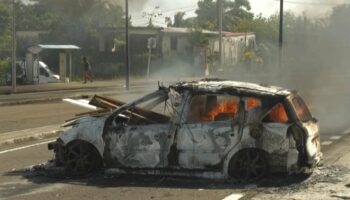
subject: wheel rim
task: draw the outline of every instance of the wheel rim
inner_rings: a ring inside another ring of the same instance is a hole
[[[246,150],[241,152],[234,158],[232,163],[230,163],[230,175],[241,180],[246,180],[250,181],[259,179],[263,177],[266,173],[268,168],[267,167],[267,163],[265,157],[261,152],[254,150]]]
[[[98,158],[92,146],[86,143],[82,142],[75,142],[67,147],[66,156],[66,167],[67,171],[73,175],[85,175],[97,169],[98,165]]]

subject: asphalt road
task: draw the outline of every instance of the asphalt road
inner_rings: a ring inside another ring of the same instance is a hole
[[[113,89],[100,90],[96,91],[94,90],[74,92],[63,93],[59,91],[39,93],[33,93],[42,99],[42,101],[37,103],[0,106],[0,133],[39,127],[49,125],[63,124],[66,120],[74,118],[76,114],[90,111],[88,110],[77,106],[62,102],[62,98],[72,97],[91,96],[96,93],[106,95],[126,102],[141,96],[148,92],[153,91],[150,89],[134,90],[130,92],[121,91],[117,92]],[[12,102],[18,102],[18,100],[35,100],[30,93],[20,94],[21,98],[16,96],[16,99],[12,99]],[[53,98],[54,96],[55,100],[50,100],[47,98]],[[2,102],[8,101],[2,98]]]
[[[171,177],[133,176],[107,176],[102,174],[98,174],[89,178],[73,180],[73,179],[56,178],[44,176],[23,170],[29,166],[40,163],[45,162],[53,157],[53,153],[47,150],[47,146],[45,141],[38,141],[29,145],[37,144],[37,146],[28,147],[24,149],[14,149],[17,147],[11,147],[10,152],[5,148],[0,149],[0,199],[34,199],[38,200],[55,199],[116,199],[120,200],[141,199],[167,199],[171,200],[176,199],[191,200],[195,199],[208,200],[220,200],[230,195],[244,196],[244,199],[249,199],[270,188],[264,183],[249,184],[237,183],[214,180],[209,180]],[[323,149],[325,156],[325,165],[331,165],[342,158],[350,149],[347,145],[350,141],[350,135],[345,135],[342,140],[339,140]],[[273,177],[273,182],[277,181],[282,182],[291,180],[283,176]]]
[[[238,196],[242,195],[246,200],[266,190],[266,186],[243,184],[219,181],[183,178],[165,177],[127,176],[110,177],[100,174],[89,178],[76,180],[38,176],[23,170],[29,166],[45,162],[53,157],[52,152],[48,151],[45,141],[35,141],[18,146],[4,147],[0,148],[0,199],[108,199],[202,199],[223,199],[229,195]],[[347,130],[350,126],[347,116],[348,110],[344,106],[349,99],[347,92],[339,91],[314,91],[307,99],[310,100],[316,99],[313,109],[315,116],[320,116],[320,123],[328,125],[321,131],[322,147],[325,157],[325,165],[331,166],[338,161],[350,151],[349,147],[350,137]],[[9,106],[0,106],[0,133],[37,127],[53,124],[60,124],[78,113],[88,111],[62,102],[58,100],[68,94],[59,92],[38,95],[55,96],[55,101]],[[97,92],[107,94],[124,101],[143,95],[147,91],[134,91],[130,93],[121,92],[117,93],[112,88]],[[70,95],[92,94],[97,91],[71,91]],[[33,97],[29,94],[23,94],[19,99],[27,100]],[[16,147],[22,147],[27,145],[36,145],[27,148],[15,150]],[[277,177],[278,181],[283,181],[285,177]],[[333,99],[335,94],[337,98]]]

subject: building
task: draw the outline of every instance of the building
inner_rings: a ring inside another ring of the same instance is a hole
[[[193,33],[198,32],[194,29],[188,28],[169,27],[165,28],[155,27],[130,27],[129,31],[130,45],[129,49],[130,53],[132,70],[137,70],[138,74],[145,74],[147,66],[147,58],[150,57],[152,61],[153,69],[176,68],[192,69],[188,73],[200,75],[208,74],[208,66],[212,69],[218,66],[219,56],[219,32],[215,31],[201,30],[200,33],[205,37],[206,45],[200,45],[192,40],[197,36]],[[228,68],[233,67],[244,60],[244,51],[255,49],[255,33],[240,33],[224,32],[222,40],[223,50],[223,58],[224,66]],[[124,45],[116,46],[114,42],[116,38],[125,38],[125,27],[119,28],[108,28],[100,30],[99,41],[99,51],[107,54],[115,53],[119,56],[119,60],[123,60],[124,56]],[[152,55],[148,55],[149,53],[148,42],[149,38],[155,38],[157,44],[152,49]]]

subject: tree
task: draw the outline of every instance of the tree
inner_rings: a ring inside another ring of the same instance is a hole
[[[21,31],[26,30],[51,30],[57,22],[58,20],[58,16],[51,12],[45,9],[42,5],[38,4],[30,4],[26,5],[22,3],[18,2],[16,7],[16,29]]]
[[[174,16],[174,20],[173,27],[183,27],[185,22],[184,19],[184,17],[186,13],[184,12],[177,12]]]
[[[77,1],[65,0],[32,0],[36,3],[32,4],[37,9],[45,10],[53,14],[56,18],[55,23],[50,24],[51,34],[42,42],[57,43],[69,43],[78,45],[87,50],[91,49],[92,50],[97,48],[97,43],[96,42],[98,34],[98,29],[104,27],[109,27],[124,26],[124,16],[123,9],[118,5],[110,3],[110,1],[100,0],[81,0]]]
[[[237,0],[233,1],[227,0],[223,0],[223,29],[226,31],[230,31],[234,30],[241,20],[248,19],[253,19],[253,13],[249,12],[251,8],[248,0]],[[206,29],[213,30],[218,29],[218,6],[217,1],[211,0],[203,0],[198,2],[198,8],[196,11],[198,23],[199,27]]]
[[[11,55],[11,13],[10,9],[9,4],[4,1],[0,1],[0,47],[0,59],[3,58],[5,58]]]
[[[215,2],[212,0],[205,0],[201,1],[198,1],[197,6],[198,4],[198,9],[195,11],[197,15],[197,22],[199,27],[203,29],[215,30],[213,29],[217,28],[217,23],[216,18],[218,15],[216,2]]]
[[[209,42],[208,38],[205,35],[201,29],[195,29],[191,31],[191,34],[189,38],[189,43],[190,43],[192,47],[198,47],[202,48],[207,46]]]

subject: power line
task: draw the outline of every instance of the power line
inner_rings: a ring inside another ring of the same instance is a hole
[[[133,22],[134,21],[146,20],[147,18],[147,20],[150,18],[140,17],[135,17],[137,18],[132,18]],[[186,13],[191,12],[197,9],[198,8],[191,8],[193,9],[189,9],[181,11],[182,12]],[[167,16],[166,14],[165,17],[169,16],[170,15],[169,12]],[[160,15],[159,17],[161,17]]]
[[[165,10],[160,10],[159,13],[166,14],[176,12],[188,12],[193,11],[197,9],[197,5],[190,5],[188,6],[181,7]],[[138,17],[140,16],[136,17],[136,19],[141,18],[143,17]]]

